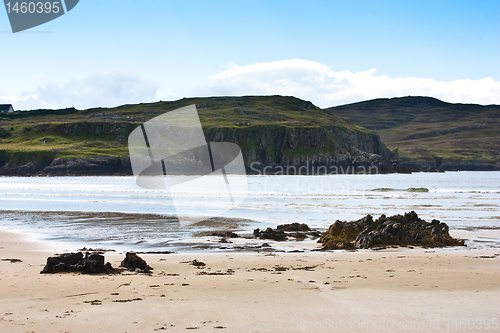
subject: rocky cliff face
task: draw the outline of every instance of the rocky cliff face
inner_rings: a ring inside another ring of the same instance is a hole
[[[338,127],[311,127],[295,128],[283,126],[255,126],[243,129],[225,128],[208,129],[205,133],[208,142],[233,142],[241,146],[247,171],[251,173],[283,174],[352,173],[405,171],[404,166],[398,161],[396,156],[382,143],[376,134],[353,131]]]
[[[87,158],[69,159],[55,158],[52,160],[43,160],[31,162],[20,166],[13,162],[9,162],[0,168],[0,175],[15,176],[45,176],[43,175],[58,176],[87,175],[131,175],[132,173],[129,156],[115,157],[99,156],[94,158]]]
[[[54,132],[67,135],[101,136],[104,135],[111,136],[118,140],[123,140],[127,139],[128,135],[137,125],[129,122],[119,121],[108,122],[100,121],[94,121],[90,122],[84,121],[86,122],[75,122],[58,124],[53,127]]]
[[[252,126],[241,128],[226,127],[205,129],[206,142],[232,142],[241,146],[247,173],[283,174],[368,173],[406,171],[405,166],[400,163],[397,158],[381,141],[377,135],[367,132],[350,130],[340,127],[295,127],[266,125],[268,126]],[[0,174],[25,176],[40,175],[107,175],[132,174],[129,156],[113,157],[98,156],[91,158],[65,159],[57,158],[53,155],[21,165],[15,161],[7,161],[0,168]],[[110,135],[123,140],[137,124],[123,122],[117,123],[83,122],[56,125],[55,130],[66,135]]]

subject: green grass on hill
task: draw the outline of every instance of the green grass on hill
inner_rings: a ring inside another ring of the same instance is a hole
[[[493,164],[500,158],[500,105],[485,106],[469,104],[452,104],[428,97],[410,97],[386,99],[379,99],[324,109],[320,109],[311,103],[294,97],[278,96],[244,96],[236,97],[185,98],[177,101],[135,104],[109,108],[97,108],[82,110],[71,108],[56,110],[39,110],[0,114],[0,162],[36,160],[41,156],[72,158],[98,156],[119,156],[128,155],[127,138],[131,130],[146,121],[169,111],[195,104],[204,130],[216,128],[234,128],[244,130],[256,126],[270,125],[294,128],[338,127],[361,133],[376,132],[391,150],[398,149],[400,156],[419,159],[450,159],[460,161],[484,160]],[[307,155],[315,152],[305,149],[292,151],[285,149],[284,154],[297,156]],[[241,144],[243,149],[251,150],[253,142]],[[94,133],[88,128],[94,128]]]
[[[345,105],[326,109],[328,113],[341,117],[353,123],[374,131],[380,135],[382,141],[392,150],[397,149],[401,157],[433,159],[435,157],[460,161],[484,160],[490,163],[498,161],[500,154],[500,105],[485,106],[472,104],[452,104],[428,97],[404,97],[402,98],[379,99]]]
[[[110,156],[119,156],[128,155],[127,138],[132,129],[150,119],[172,110],[195,104],[204,130],[215,128],[234,128],[243,129],[255,126],[274,125],[289,127],[342,127],[356,132],[369,133],[366,129],[348,122],[325,112],[311,103],[294,97],[278,96],[245,96],[241,97],[223,97],[189,98],[168,102],[144,103],[108,108],[97,108],[82,110],[71,108],[56,110],[43,110],[21,111],[9,114],[2,114],[0,121],[0,162],[13,161],[19,162],[29,160],[37,160],[41,154],[64,158],[90,157],[99,155]],[[96,128],[104,128],[97,135],[88,130],[90,122]],[[81,129],[73,131],[61,129],[72,126]],[[119,125],[124,125],[123,131]],[[104,117],[98,115],[105,113]]]

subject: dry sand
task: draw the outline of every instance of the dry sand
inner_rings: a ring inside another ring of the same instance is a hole
[[[92,276],[71,273],[47,275],[38,274],[44,267],[47,256],[54,254],[54,249],[18,234],[0,231],[0,259],[19,259],[23,262],[0,261],[0,332],[184,332],[188,331],[261,332],[499,332],[500,306],[500,250],[410,250],[396,249],[380,251],[291,253],[267,254],[232,253],[141,255],[154,269],[153,275],[130,273]],[[124,257],[123,253],[106,253],[106,260],[117,268]],[[205,268],[198,268],[185,262],[195,259],[205,262]]]

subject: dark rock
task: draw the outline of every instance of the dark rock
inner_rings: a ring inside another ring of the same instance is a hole
[[[104,266],[105,271],[113,272],[114,270],[114,269],[110,263],[108,261]]]
[[[254,237],[262,239],[271,239],[277,241],[286,241],[290,237],[296,238],[298,240],[303,240],[309,236],[313,238],[321,237],[321,233],[317,231],[311,230],[307,224],[292,223],[288,224],[278,225],[275,230],[269,227],[263,231],[258,228],[254,230],[253,235]]]
[[[191,264],[192,265],[198,267],[202,267],[207,265],[203,262],[199,261],[195,259],[196,260],[194,260],[190,262]]]
[[[279,225],[277,227],[277,231],[291,231],[289,232],[296,231],[311,231],[311,230],[307,224],[302,224],[295,222],[295,223]]]
[[[323,250],[342,249],[355,249],[370,248],[395,245],[400,246],[419,246],[434,247],[457,246],[464,246],[464,240],[454,239],[449,234],[449,229],[447,225],[435,219],[430,223],[420,219],[416,213],[413,211],[402,216],[396,215],[389,217],[383,215],[374,222],[370,214],[357,221],[350,222],[336,221],[319,240],[323,246]]]
[[[47,264],[41,272],[43,274],[50,274],[62,272],[81,272],[85,274],[95,274],[112,273],[114,270],[110,263],[104,264],[104,256],[97,253],[91,253],[87,252],[84,258],[82,251],[75,253],[69,253],[47,258]]]
[[[100,254],[107,252],[115,252],[115,250],[111,249],[92,248],[88,248],[84,247],[83,248],[78,250],[78,251],[85,252],[98,252]]]
[[[239,236],[239,235],[233,232],[229,231],[225,232],[215,232],[210,235],[213,236],[225,238],[238,238]]]
[[[326,233],[322,236],[318,242],[323,243],[323,249],[355,249],[354,242],[358,234],[366,228],[370,228],[373,223],[373,219],[369,214],[367,216],[357,221],[351,222],[345,222],[337,220],[334,224],[331,225]]]
[[[319,231],[315,230],[313,230],[309,232],[308,231],[307,235],[313,238],[313,239],[321,237],[323,233]]]
[[[49,164],[39,169],[44,171],[40,174],[47,175],[57,176],[66,175],[101,175],[124,174],[132,174],[130,160],[128,156],[117,157],[111,156],[100,156],[86,159],[82,158],[65,160],[60,158],[56,158]]]
[[[170,251],[139,251],[135,253],[138,254],[171,254],[176,252]]]
[[[17,174],[21,176],[30,175],[35,173],[36,172],[36,168],[34,164],[32,163],[28,163],[28,164],[20,166],[18,170],[17,169]]]
[[[136,271],[138,270],[143,273],[149,273],[154,269],[147,265],[147,263],[135,253],[129,252],[127,252],[126,255],[125,259],[121,262],[120,267],[124,267],[129,271]]]
[[[70,253],[59,255],[55,257],[48,257],[46,265],[40,273],[52,273],[74,271],[74,268],[83,261],[83,255],[81,251],[76,253]]]
[[[20,259],[12,258],[8,258],[6,259],[2,259],[2,261],[10,261],[12,263],[22,262],[22,260]]]
[[[293,232],[288,234],[289,237],[293,237],[297,239],[298,240],[303,240],[308,236],[304,233],[298,232]]]
[[[284,231],[279,231],[271,229],[273,228],[268,227],[265,231],[261,231],[259,228],[255,229],[253,233],[254,237],[262,239],[269,239],[277,241],[283,241],[287,240],[287,236],[286,236]]]
[[[8,162],[10,163],[7,163],[0,168],[0,174],[3,175],[16,175],[19,168],[19,166],[13,162]]]
[[[104,263],[104,256],[101,255],[96,253],[91,254],[87,253],[84,262],[84,269],[85,273],[92,274],[98,274],[103,273],[106,271],[106,267]]]

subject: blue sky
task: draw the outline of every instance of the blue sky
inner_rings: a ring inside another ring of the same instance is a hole
[[[5,10],[0,9],[0,38],[3,51],[0,55],[0,103],[13,103],[17,109],[76,106],[82,108],[175,99],[192,96],[269,94],[294,95],[324,107],[380,97],[392,97],[410,95],[428,95],[452,102],[488,104],[500,104],[500,1],[422,1],[256,1],[82,0],[72,11],[53,21],[23,32],[12,34]]]

